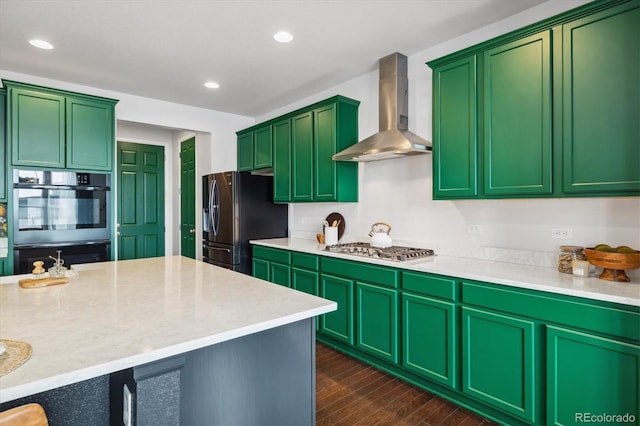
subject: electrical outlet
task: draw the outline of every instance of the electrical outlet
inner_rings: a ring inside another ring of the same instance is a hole
[[[124,383],[123,390],[123,409],[122,420],[124,426],[132,426],[133,422],[132,415],[132,395],[127,385]]]
[[[483,226],[481,225],[473,225],[469,224],[471,225],[467,225],[467,233],[472,234],[482,234],[483,232]]]
[[[551,233],[552,238],[557,239],[573,239],[573,232],[572,228],[552,228]]]

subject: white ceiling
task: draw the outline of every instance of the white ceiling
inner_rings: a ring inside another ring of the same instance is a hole
[[[544,2],[539,0],[254,0],[0,0],[0,69],[253,117],[260,115],[377,69],[379,58],[398,51],[408,56]],[[290,44],[278,44],[271,38],[274,33],[283,29],[292,32],[295,38]],[[56,46],[54,50],[46,51],[29,46],[28,39],[44,38]],[[203,82],[215,79],[222,87],[214,90],[204,88]]]

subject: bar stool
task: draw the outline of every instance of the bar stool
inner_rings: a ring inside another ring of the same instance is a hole
[[[30,403],[1,412],[0,413],[0,426],[48,426],[48,421],[44,410],[41,405],[34,403]]]

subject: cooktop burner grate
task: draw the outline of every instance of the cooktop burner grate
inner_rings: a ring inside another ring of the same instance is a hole
[[[332,245],[325,248],[326,251],[355,255],[359,256],[377,258],[385,260],[400,261],[406,261],[419,259],[435,255],[434,251],[430,249],[414,248],[410,247],[396,246],[385,248],[379,248],[371,247],[370,243],[358,242],[347,243]]]

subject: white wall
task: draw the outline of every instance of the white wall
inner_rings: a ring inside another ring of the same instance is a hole
[[[291,236],[313,238],[321,229],[322,219],[335,210],[345,217],[346,227],[344,240],[367,240],[371,224],[377,221],[389,222],[393,227],[391,234],[396,243],[405,242],[433,248],[440,253],[521,263],[555,266],[560,244],[590,246],[599,242],[640,247],[640,197],[559,199],[433,201],[431,155],[419,156],[359,164],[359,203],[317,203],[295,204],[290,207]],[[409,57],[409,129],[428,140],[432,137],[431,71],[426,62],[586,3],[582,0],[549,2],[500,22]],[[378,75],[376,71],[317,94],[257,118],[259,122],[336,94],[344,95],[361,101],[359,112],[360,139],[378,131]],[[551,229],[555,227],[571,227],[575,238],[569,240],[551,239]],[[483,234],[467,234],[467,225],[482,225]]]

